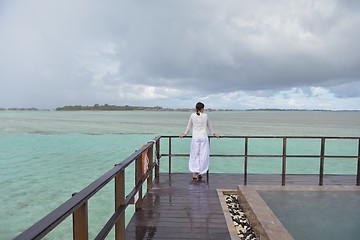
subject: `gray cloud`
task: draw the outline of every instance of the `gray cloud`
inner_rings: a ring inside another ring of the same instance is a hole
[[[3,69],[0,73],[1,88],[0,106],[32,104],[54,107],[67,104],[92,104],[96,102],[123,103],[136,102],[136,95],[140,96],[139,101],[149,99],[161,106],[161,99],[168,99],[167,103],[187,99],[190,103],[194,95],[205,97],[212,94],[225,94],[242,91],[254,96],[275,95],[281,91],[294,88],[303,89],[303,94],[311,96],[310,87],[322,87],[329,90],[335,97],[346,98],[360,97],[359,91],[354,91],[353,84],[359,85],[360,77],[360,32],[360,3],[356,1],[239,1],[227,0],[222,2],[205,0],[199,1],[110,1],[104,2],[78,0],[52,2],[44,1],[2,1],[0,13],[0,63]]]
[[[202,5],[197,5],[198,9],[190,4],[186,7],[173,6],[173,2],[167,2],[160,10],[153,6],[149,9],[138,3],[134,8],[144,17],[132,21],[127,27],[129,34],[125,40],[129,47],[123,50],[132,66],[138,66],[144,76],[137,81],[145,81],[146,76],[151,76],[155,79],[167,79],[170,86],[181,87],[185,85],[211,91],[221,91],[225,92],[239,90],[278,89],[297,86],[322,85],[328,82],[346,82],[347,78],[355,76],[359,77],[359,48],[357,43],[360,39],[356,29],[360,24],[360,19],[357,15],[358,4],[347,5],[337,2],[330,3],[326,2],[315,4],[300,2],[296,4],[283,1],[277,4],[271,3],[252,3],[230,1],[222,7],[216,4],[204,1]]]

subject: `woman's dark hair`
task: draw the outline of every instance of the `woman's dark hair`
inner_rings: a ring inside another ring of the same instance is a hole
[[[204,108],[204,104],[200,102],[199,101],[196,105],[196,114],[199,115],[200,115],[200,110]]]

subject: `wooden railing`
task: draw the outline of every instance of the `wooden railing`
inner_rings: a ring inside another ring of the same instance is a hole
[[[24,240],[41,239],[72,214],[73,230],[73,239],[78,240],[83,240],[88,239],[88,201],[101,189],[114,179],[115,198],[114,201],[115,209],[112,215],[95,238],[96,240],[105,239],[111,230],[115,227],[115,240],[123,240],[125,237],[125,211],[130,204],[135,204],[135,211],[141,209],[143,197],[142,187],[146,180],[147,183],[147,190],[152,189],[153,179],[159,179],[160,159],[163,157],[168,157],[169,163],[169,174],[171,174],[171,165],[172,157],[180,157],[189,156],[189,153],[172,153],[172,139],[179,137],[177,136],[158,136],[120,163],[79,192],[74,194],[71,198],[57,208],[32,226],[16,237],[15,240]],[[348,158],[357,159],[357,168],[356,185],[360,187],[360,137],[307,137],[285,136],[224,136],[221,138],[238,139],[244,139],[244,152],[237,154],[211,154],[212,157],[236,157],[244,158],[244,184],[247,184],[248,166],[248,158],[282,158],[282,185],[285,185],[286,169],[286,162],[287,158],[320,158],[319,181],[319,185],[323,185],[324,167],[324,160],[327,158]],[[319,155],[301,155],[287,154],[287,139],[319,139],[321,143],[320,151]],[[325,155],[325,144],[328,139],[358,140],[358,154],[349,156],[333,155]],[[248,154],[249,140],[257,138],[268,139],[282,139],[282,154]],[[129,194],[125,197],[125,189],[126,185],[125,176],[125,170],[133,163],[135,163],[134,173],[135,177],[135,183]],[[160,153],[161,139],[168,139],[168,153]],[[142,159],[146,153],[149,162],[148,169],[144,172]]]
[[[135,204],[135,211],[141,208],[143,196],[142,189],[143,185],[147,180],[147,190],[151,189],[153,182],[153,174],[155,169],[155,178],[159,177],[159,170],[158,166],[154,160],[154,145],[159,147],[159,136],[142,147],[140,149],[93,182],[88,186],[79,192],[74,194],[71,198],[57,208],[32,226],[16,237],[15,240],[24,240],[41,239],[68,217],[72,214],[73,226],[73,239],[78,240],[84,240],[88,239],[88,201],[100,190],[112,180],[115,179],[115,197],[114,201],[115,209],[113,214],[95,238],[96,240],[105,239],[115,225],[115,240],[121,240],[125,239],[125,211],[129,204]],[[133,188],[127,196],[125,196],[125,169],[129,167],[132,163],[135,163],[134,176],[135,174],[135,183]],[[142,159],[146,156],[142,154],[146,154],[149,162],[147,171],[143,171]],[[155,156],[160,156],[156,149]]]
[[[282,158],[281,184],[285,186],[286,180],[286,173],[287,158],[318,158],[320,162],[319,177],[319,185],[322,186],[324,177],[324,167],[325,159],[329,158],[357,159],[357,164],[356,185],[360,187],[360,137],[333,137],[311,136],[222,136],[222,138],[235,139],[244,139],[244,152],[239,154],[211,154],[210,157],[231,157],[244,158],[244,184],[247,185],[248,169],[248,158]],[[287,154],[287,139],[316,139],[320,141],[320,147],[318,155],[313,155]],[[249,139],[266,139],[270,140],[275,139],[282,139],[282,154],[249,154]],[[357,150],[357,155],[326,155],[325,150],[326,140],[357,140],[358,149]],[[174,138],[178,138],[178,136],[161,136],[161,138],[168,139],[168,153],[161,154],[160,157],[168,157],[169,161],[169,175],[172,171],[172,157],[184,157],[189,156],[189,154],[177,153],[173,153],[172,145],[172,141]],[[210,140],[215,137],[209,137],[209,141]],[[188,136],[184,138],[192,138]],[[232,142],[233,145],[237,143]],[[208,172],[207,177],[208,179]]]

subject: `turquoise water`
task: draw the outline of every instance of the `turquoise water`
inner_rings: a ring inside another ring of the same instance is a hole
[[[144,111],[128,112],[59,112],[49,111],[27,112],[0,111],[0,239],[11,239],[40,219],[69,198],[71,194],[83,188],[130,155],[144,143],[159,135],[178,135],[184,131],[190,112],[148,112]],[[360,112],[238,112],[210,112],[209,115],[216,132],[222,135],[263,135],[360,136]],[[111,215],[113,210],[113,184],[109,184],[89,202],[89,218],[90,240]],[[244,140],[224,139],[211,140],[211,150],[213,154],[223,154],[227,153],[242,154],[244,150]],[[210,164],[211,172],[243,172],[243,159],[231,158],[212,158]],[[319,159],[288,159],[287,173],[318,173]],[[252,159],[249,163],[249,172],[281,173],[281,159]],[[282,145],[281,139],[269,142],[262,139],[250,140],[249,153],[280,154]],[[341,173],[354,174],[356,170],[355,160],[326,159],[325,173]],[[308,143],[302,140],[288,140],[288,154],[319,154],[319,140]],[[357,142],[348,140],[340,142],[330,141],[327,146],[326,154],[357,155]],[[44,239],[71,239],[71,223],[69,218]],[[173,153],[187,153],[191,139],[175,139],[173,143]],[[187,172],[187,158],[173,158],[173,171]],[[125,175],[128,182],[133,183],[133,172],[129,170]],[[167,171],[166,159],[162,160],[161,171]],[[133,209],[129,209],[127,215],[128,219]]]

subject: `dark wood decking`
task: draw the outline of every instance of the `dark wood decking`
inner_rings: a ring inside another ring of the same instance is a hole
[[[174,173],[170,176],[164,173],[160,175],[160,181],[154,184],[153,189],[148,192],[144,199],[142,209],[137,211],[126,228],[125,239],[215,239],[230,239],[230,237],[219,199],[216,189],[236,189],[238,185],[243,185],[243,174],[210,174],[209,181],[205,178],[200,182],[192,180],[190,174],[180,173]],[[281,185],[281,175],[270,175],[262,174],[260,175],[248,175],[248,185],[264,185],[268,184],[277,185]],[[324,175],[324,185],[350,185],[354,186],[356,183],[356,176],[346,175]],[[293,184],[304,185],[318,185],[319,179],[317,175],[287,175],[286,180],[287,185]]]

